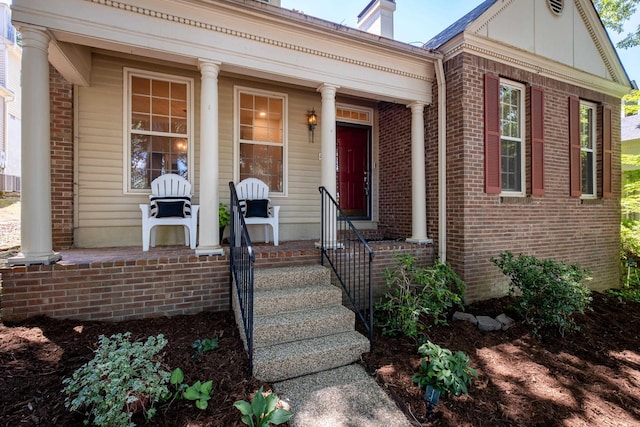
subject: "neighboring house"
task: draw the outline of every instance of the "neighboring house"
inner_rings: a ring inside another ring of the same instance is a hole
[[[361,228],[384,236],[433,246],[436,259],[447,260],[468,284],[468,301],[503,295],[505,279],[488,259],[506,250],[576,262],[592,271],[594,289],[618,285],[620,194],[620,99],[630,88],[630,81],[590,0],[487,0],[421,48],[392,40],[394,1],[372,0],[360,16],[361,23],[382,37],[253,0],[188,1],[184,0],[49,0],[45,2],[13,0],[13,19],[23,36],[23,112],[23,149],[37,174],[23,181],[23,251],[10,264],[50,263],[60,257],[54,250],[76,247],[141,246],[139,204],[148,201],[149,182],[161,172],[180,172],[192,182],[200,209],[197,256],[220,255],[217,205],[229,201],[228,182],[255,175],[269,184],[274,203],[280,206],[280,242],[318,239],[320,215],[319,185],[328,189]],[[161,230],[157,239],[165,245],[182,241],[180,232]],[[312,109],[317,113],[319,126],[311,136],[306,119]]]
[[[0,140],[0,192],[20,192],[21,164],[21,95],[20,82],[21,58],[22,50],[17,41],[17,33],[11,22],[11,11],[9,5],[0,2]]]

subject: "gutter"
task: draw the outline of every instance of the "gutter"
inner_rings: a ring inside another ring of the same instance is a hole
[[[446,83],[442,57],[437,58],[435,72],[437,81],[438,93],[438,256],[441,263],[446,263],[447,245],[447,198],[446,193],[447,189],[446,176],[446,119],[447,115],[446,110]]]

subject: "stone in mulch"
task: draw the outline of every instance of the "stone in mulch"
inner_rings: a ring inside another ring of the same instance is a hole
[[[460,312],[456,311],[453,315],[453,320],[460,321],[466,321],[472,324],[482,331],[494,331],[501,330],[505,331],[514,325],[515,321],[504,313],[499,315],[495,319],[489,316],[481,316],[483,315],[476,316],[470,313]]]

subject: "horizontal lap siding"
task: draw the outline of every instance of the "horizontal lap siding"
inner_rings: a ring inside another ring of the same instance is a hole
[[[200,160],[199,132],[200,76],[199,72],[131,61],[99,55],[94,55],[90,87],[78,87],[78,115],[79,119],[77,168],[78,178],[77,236],[75,244],[80,247],[138,245],[140,240],[140,212],[137,204],[147,202],[147,195],[123,195],[123,175],[126,171],[123,158],[123,67],[180,75],[194,78],[194,134],[195,142],[193,168],[190,179],[194,185],[194,201],[198,204],[200,188],[199,182]],[[318,188],[320,184],[320,163],[321,137],[320,126],[315,129],[314,143],[310,142],[306,118],[307,111],[314,108],[318,113],[321,109],[321,98],[317,91],[285,87],[220,75],[218,84],[219,98],[219,192],[221,202],[229,204],[228,182],[233,180],[234,149],[233,130],[234,106],[234,85],[288,94],[288,195],[272,197],[273,203],[281,206],[280,221],[281,240],[316,238],[319,233],[320,199]],[[158,242],[180,243],[183,237],[177,232],[163,237],[165,231],[161,229]]]

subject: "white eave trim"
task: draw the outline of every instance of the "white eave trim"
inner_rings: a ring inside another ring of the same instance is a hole
[[[573,85],[611,95],[620,98],[629,92],[631,86],[610,80],[585,72],[576,69],[561,63],[518,49],[499,43],[481,36],[462,33],[449,41],[438,49],[445,54],[445,62],[463,52],[469,53],[547,77]]]

